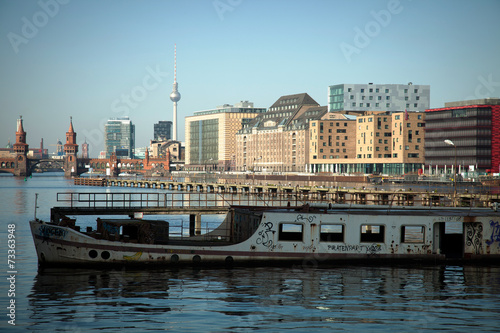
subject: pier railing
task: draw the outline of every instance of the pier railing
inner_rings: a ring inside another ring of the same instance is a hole
[[[289,206],[298,206],[312,201],[295,195],[286,196],[252,195],[240,195],[213,193],[184,192],[166,193],[149,192],[145,193],[132,192],[122,193],[83,193],[65,192],[63,193],[57,193],[57,202],[61,202],[70,207],[94,208],[182,208],[196,207],[201,208],[228,207],[237,205],[240,206],[270,206],[274,207]]]

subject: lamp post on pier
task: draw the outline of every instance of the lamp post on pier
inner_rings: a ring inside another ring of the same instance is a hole
[[[454,205],[456,208],[457,202],[457,197],[456,199],[457,193],[456,187],[457,181],[457,165],[456,167],[457,161],[457,148],[453,141],[452,141],[448,139],[443,141],[445,142],[444,143],[448,145],[453,146],[455,151],[454,172],[454,193],[453,195]]]

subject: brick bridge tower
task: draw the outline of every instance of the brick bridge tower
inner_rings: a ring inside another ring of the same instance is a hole
[[[16,155],[15,159],[15,171],[14,176],[29,176],[30,174],[28,156],[29,147],[26,141],[26,132],[24,131],[22,117],[21,115],[17,122],[16,141],[13,147],[14,151]]]
[[[74,131],[72,121],[72,117],[70,117],[70,124],[68,132],[66,132],[66,142],[64,145],[64,151],[65,155],[64,160],[64,171],[66,177],[77,176],[78,174],[78,162],[77,160],[78,144],[76,144],[76,134]]]

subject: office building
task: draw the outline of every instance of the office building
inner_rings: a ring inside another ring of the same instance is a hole
[[[133,125],[129,117],[122,117],[118,118],[111,118],[105,125],[105,146],[106,158],[109,158],[114,152],[118,158],[134,158],[135,142],[135,125]]]
[[[172,139],[172,122],[170,121],[159,121],[158,123],[154,124],[154,141],[166,141]]]
[[[369,83],[367,84],[341,84],[333,85],[328,87],[328,112],[347,111],[360,113],[370,111],[386,111],[391,112],[406,111],[412,111],[423,112],[430,107],[430,85],[415,85],[411,83],[405,84],[377,84]]]
[[[434,173],[452,173],[456,171],[490,171],[496,173],[500,172],[500,98],[487,98],[482,99],[445,103],[445,108],[426,109],[425,158],[425,164]]]
[[[193,116],[189,116],[185,118],[185,165],[188,170],[229,170],[234,166],[234,161],[236,152],[235,135],[242,128],[242,124],[259,115],[265,112],[266,108],[255,108],[252,102],[243,101],[234,105],[224,104],[213,109],[195,112]]]

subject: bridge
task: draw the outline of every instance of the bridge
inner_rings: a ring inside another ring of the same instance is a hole
[[[21,116],[17,121],[16,142],[13,146],[12,150],[7,152],[3,151],[0,155],[0,173],[10,173],[16,176],[26,177],[31,175],[35,170],[39,166],[50,164],[61,168],[64,172],[65,176],[70,177],[78,176],[92,169],[93,172],[114,176],[123,172],[137,174],[155,174],[164,176],[170,172],[170,152],[167,150],[164,158],[150,158],[147,150],[145,159],[119,159],[114,153],[109,159],[102,159],[78,158],[78,145],[76,142],[76,135],[71,118],[69,129],[66,133],[66,142],[64,145],[64,153],[66,154],[59,159],[44,159],[34,158],[29,156],[29,147],[26,141],[26,133],[23,127],[23,120]]]

